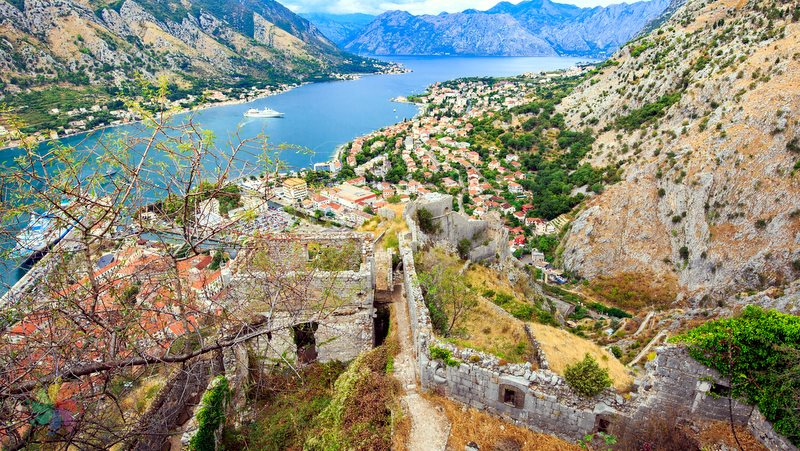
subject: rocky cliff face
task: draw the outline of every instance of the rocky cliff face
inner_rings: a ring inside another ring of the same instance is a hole
[[[366,14],[338,14],[316,13],[309,13],[300,15],[313,23],[325,36],[338,45],[343,46],[357,37],[375,18],[375,16]]]
[[[207,78],[232,81],[243,76],[260,77],[302,77],[361,62],[359,58],[343,53],[311,24],[273,0],[197,0],[190,3],[173,0],[124,0],[113,2],[102,0],[0,0],[0,81],[12,88],[67,82],[80,84],[117,82],[128,79],[137,71],[148,77],[171,75],[180,80]]]
[[[637,280],[640,291],[665,290],[700,301],[725,297],[739,292],[786,286],[800,276],[800,139],[798,115],[800,102],[800,3],[756,0],[688,1],[664,24],[621,49],[600,72],[575,90],[560,106],[572,127],[592,127],[599,135],[589,159],[595,165],[615,164],[624,167],[626,179],[593,200],[578,216],[564,240],[563,259],[565,267],[596,282],[613,285],[615,280]]]
[[[470,10],[461,13],[415,16],[405,12],[391,11],[380,15],[356,37],[345,45],[345,49],[364,54],[391,55],[417,55],[440,54],[522,56],[572,55],[577,56],[599,56],[609,54],[626,42],[668,6],[669,0],[657,0],[592,8],[584,8],[542,0],[528,0],[516,5],[504,2],[485,12]]]

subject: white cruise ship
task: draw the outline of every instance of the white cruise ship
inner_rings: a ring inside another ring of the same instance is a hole
[[[244,117],[257,118],[280,118],[284,117],[284,113],[279,112],[269,108],[265,108],[261,110],[255,109],[250,109],[244,113]]]
[[[56,216],[50,213],[41,214],[37,213],[32,213],[27,226],[20,231],[16,238],[16,245],[11,254],[13,257],[27,260],[41,254],[60,241],[73,228],[66,224]],[[68,205],[68,202],[62,202],[62,206]]]

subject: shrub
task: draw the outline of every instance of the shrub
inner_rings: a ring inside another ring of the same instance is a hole
[[[457,247],[457,251],[460,257],[465,260],[469,257],[469,253],[471,248],[471,241],[466,238],[459,240]]]
[[[431,346],[429,349],[431,359],[436,360],[442,360],[446,366],[459,366],[459,361],[453,358],[452,354],[449,350],[435,346]]]
[[[654,120],[663,116],[669,108],[680,100],[682,93],[680,91],[665,95],[655,102],[643,105],[641,108],[631,111],[631,113],[616,120],[616,127],[621,129],[632,130],[637,129],[646,124]]]
[[[622,357],[623,356],[623,352],[621,348],[618,346],[615,345],[610,348],[612,354],[618,359]]]
[[[587,353],[583,360],[572,365],[567,366],[564,373],[564,378],[573,390],[581,396],[588,397],[593,397],[612,385],[607,369],[600,367],[595,359]]]
[[[433,214],[428,210],[424,208],[420,208],[416,213],[417,221],[421,230],[425,233],[430,234],[438,233],[439,229],[438,225],[434,222],[433,218]]]
[[[754,306],[747,306],[740,316],[708,322],[671,340],[687,344],[689,353],[695,360],[716,370],[730,379],[732,396],[756,405],[767,420],[773,423],[774,428],[796,445],[800,445],[800,412],[797,408],[797,400],[800,395],[800,379],[796,376],[800,370],[800,317]]]

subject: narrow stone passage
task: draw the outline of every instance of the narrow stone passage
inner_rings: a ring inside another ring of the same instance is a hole
[[[402,400],[407,412],[411,419],[411,430],[409,439],[407,444],[410,451],[442,451],[446,449],[450,428],[449,421],[443,412],[418,393],[418,377],[417,370],[418,366],[411,337],[411,331],[407,306],[404,296],[404,289],[395,290],[393,302],[399,335],[400,351],[395,360],[395,376],[403,386],[405,394]]]

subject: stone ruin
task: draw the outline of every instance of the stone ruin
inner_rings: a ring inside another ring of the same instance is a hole
[[[729,420],[728,398],[717,396],[725,391],[725,377],[691,358],[683,347],[663,346],[656,349],[656,357],[646,364],[646,372],[635,382],[635,391],[623,397],[610,388],[592,399],[579,397],[569,387],[561,376],[549,370],[546,361],[540,362],[537,368],[530,364],[506,364],[497,357],[470,349],[461,349],[434,336],[430,316],[417,280],[413,251],[414,229],[413,220],[408,220],[412,232],[400,237],[400,252],[404,275],[403,283],[411,322],[414,350],[418,358],[420,380],[423,388],[533,430],[557,436],[572,442],[598,431],[606,432],[617,426],[623,427],[643,418],[654,418],[668,413],[676,418],[689,418],[703,420]],[[788,440],[775,432],[771,425],[755,407],[733,401],[733,418],[736,423],[747,427],[767,448],[777,450],[797,450]],[[459,363],[449,367],[443,361],[431,358],[431,347],[447,349]]]
[[[510,249],[508,245],[508,233],[504,226],[502,219],[497,212],[491,212],[486,215],[487,220],[475,220],[460,212],[453,211],[453,196],[437,193],[428,193],[407,205],[403,214],[411,230],[411,246],[428,244],[433,242],[440,243],[445,242],[454,250],[461,240],[466,239],[472,243],[469,253],[469,259],[473,261],[479,261],[496,259],[501,261],[510,256]],[[416,214],[421,209],[425,209],[431,212],[435,223],[439,226],[439,232],[430,236],[424,233],[416,223]]]
[[[301,283],[307,285],[302,295],[311,297],[297,300],[300,304],[277,307],[264,305],[264,311],[259,311],[256,303],[251,309],[268,319],[267,324],[273,330],[270,334],[254,339],[251,345],[260,358],[280,364],[283,359],[291,363],[306,363],[314,361],[350,361],[362,352],[372,348],[375,338],[374,331],[376,274],[372,235],[352,232],[328,233],[295,235],[291,234],[272,235],[268,238],[269,258],[290,263],[279,270],[302,273],[312,257],[311,253],[327,248],[348,253],[347,268],[336,270],[317,270],[307,276],[299,275]],[[262,283],[269,275],[261,275],[239,270],[232,283],[240,288]]]
[[[348,232],[334,232],[315,234],[280,234],[258,239],[269,259],[286,263],[278,269],[283,277],[292,277],[293,273],[303,281],[307,293],[330,292],[335,300],[324,306],[303,307],[318,300],[313,298],[304,298],[286,308],[260,310],[246,332],[251,333],[262,329],[271,331],[210,356],[200,357],[178,370],[161,391],[155,403],[142,421],[143,430],[158,430],[152,435],[144,435],[133,444],[135,449],[163,449],[169,430],[183,435],[182,443],[187,444],[196,431],[196,408],[214,375],[225,375],[233,390],[228,412],[237,420],[245,409],[247,391],[251,381],[251,371],[254,365],[275,366],[302,364],[313,361],[350,361],[364,351],[371,349],[375,343],[375,322],[376,265],[371,234]],[[246,271],[240,266],[232,281],[228,302],[248,302],[240,296],[269,281],[270,275]],[[351,251],[344,270],[316,270],[304,275],[314,254],[326,248]],[[248,260],[246,255],[239,255],[237,266]],[[391,284],[391,266],[387,278],[381,285]],[[391,254],[381,257],[381,261],[391,263]]]

